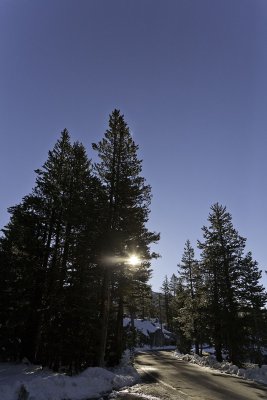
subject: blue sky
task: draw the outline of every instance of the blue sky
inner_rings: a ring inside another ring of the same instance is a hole
[[[81,140],[92,157],[91,143],[101,139],[108,124],[108,116],[115,107],[121,110],[140,149],[139,155],[143,160],[143,174],[152,188],[153,197],[149,228],[161,233],[161,241],[154,249],[163,256],[153,264],[154,272],[151,282],[154,289],[158,290],[165,276],[176,272],[187,238],[195,248],[197,240],[202,238],[201,227],[206,224],[211,204],[218,202],[226,206],[233,217],[234,225],[241,235],[247,237],[247,251],[251,250],[261,269],[267,269],[266,234],[267,210],[266,150],[267,100],[267,4],[265,0],[68,0],[0,0],[0,129],[1,135],[0,158],[0,227],[8,221],[7,207],[17,203],[34,187],[35,177],[34,170],[42,165],[65,126],[74,140]],[[265,275],[264,283],[267,288],[267,280]]]

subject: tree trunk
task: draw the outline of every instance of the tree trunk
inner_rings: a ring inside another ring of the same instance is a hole
[[[105,356],[107,337],[108,329],[108,325],[110,306],[110,286],[111,276],[109,267],[104,266],[104,271],[102,291],[100,319],[101,323],[100,340],[98,356],[98,366],[103,367],[105,366]]]
[[[120,295],[118,307],[117,321],[116,332],[117,333],[116,338],[116,358],[115,362],[118,363],[119,363],[122,355],[123,349],[123,297],[124,296]]]
[[[199,348],[199,343],[196,339],[195,344],[195,352],[198,356],[200,351]]]
[[[215,340],[215,350],[216,358],[218,362],[222,362],[223,361],[222,352],[222,344],[220,339],[217,334]],[[220,327],[217,328],[220,329]],[[215,328],[216,330],[216,327]]]

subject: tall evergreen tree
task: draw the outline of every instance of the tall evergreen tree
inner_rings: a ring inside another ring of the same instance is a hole
[[[216,203],[211,208],[211,212],[208,218],[210,225],[202,227],[203,233],[204,241],[197,244],[202,251],[201,255],[203,272],[206,282],[206,287],[208,295],[209,313],[209,325],[215,346],[217,360],[222,362],[222,350],[224,346],[228,350],[230,359],[238,364],[242,350],[243,328],[239,313],[238,298],[239,287],[242,274],[242,260],[245,244],[245,239],[239,235],[237,231],[233,227],[231,215],[227,212],[225,207]]]
[[[44,274],[42,267],[42,260],[44,252],[44,246],[42,241],[43,233],[42,223],[38,216],[40,205],[40,199],[33,196],[26,196],[21,204],[10,208],[11,218],[9,223],[3,230],[4,235],[0,241],[1,264],[0,262],[1,286],[0,328],[1,354],[2,359],[11,359],[16,360],[25,355],[33,360],[34,352],[33,348],[35,344],[41,305],[42,289]]]
[[[185,244],[184,251],[181,262],[182,263],[178,264],[179,270],[179,274],[183,283],[189,291],[192,299],[195,297],[196,285],[199,278],[199,273],[198,264],[195,258],[194,250],[189,240],[187,240]]]
[[[179,286],[179,278],[174,274],[173,273],[169,281],[169,288],[172,295],[174,297],[176,296],[177,290]]]
[[[56,369],[62,364],[78,368],[94,356],[95,343],[88,341],[88,331],[92,331],[97,322],[97,288],[100,284],[96,271],[96,262],[98,250],[98,237],[102,234],[101,225],[103,211],[106,207],[105,194],[98,180],[91,173],[92,168],[82,145],[78,143],[71,145],[68,131],[64,130],[52,151],[49,151],[48,158],[43,167],[37,171],[36,185],[32,193],[24,198],[21,204],[10,209],[11,219],[0,242],[1,254],[5,261],[0,272],[6,276],[5,282],[4,301],[8,304],[9,317],[0,331],[9,333],[10,339],[19,343],[14,358],[26,356],[32,361],[37,360]]]
[[[109,117],[109,128],[106,132],[104,138],[97,144],[93,144],[93,149],[97,151],[100,160],[96,167],[97,174],[105,188],[109,204],[106,226],[106,234],[103,240],[102,250],[103,256],[102,264],[103,273],[102,307],[101,318],[102,324],[101,328],[102,334],[99,345],[99,365],[104,365],[105,354],[108,338],[108,324],[110,317],[110,298],[112,282],[117,285],[116,295],[117,313],[117,350],[116,358],[119,359],[121,354],[121,347],[120,343],[122,332],[122,321],[124,298],[124,275],[128,269],[127,275],[131,274],[125,261],[127,256],[136,252],[142,260],[147,260],[151,258],[149,244],[158,240],[158,235],[148,231],[145,225],[148,220],[151,191],[150,186],[145,184],[145,179],[140,176],[142,169],[141,162],[137,157],[138,146],[134,142],[123,116],[116,108]],[[149,279],[149,262],[141,263],[140,268],[144,268],[145,280]],[[117,255],[117,261],[109,262],[114,260]],[[134,270],[132,275],[137,274]]]
[[[178,310],[178,319],[184,332],[187,337],[192,339],[195,345],[195,350],[198,355],[199,353],[199,346],[202,342],[203,328],[203,319],[205,299],[205,295],[203,289],[203,283],[199,263],[195,258],[194,250],[189,240],[187,240],[185,244],[184,251],[180,264],[178,264],[178,270],[183,288],[184,305],[182,310]]]
[[[86,326],[92,333],[96,331],[96,325],[98,296],[97,291],[97,283],[100,284],[96,269],[96,261],[98,250],[98,237],[102,234],[101,225],[103,219],[102,215],[105,211],[104,194],[98,181],[91,173],[92,169],[84,148],[80,143],[74,143],[62,167],[62,174],[58,176],[55,183],[59,193],[58,199],[61,200],[58,207],[56,196],[54,200],[58,216],[55,226],[55,238],[50,247],[51,254],[49,266],[51,277],[47,299],[47,313],[46,320],[52,321],[50,325],[45,324],[43,343],[52,333],[58,332],[58,342],[54,340],[52,346],[53,359],[57,353],[63,354],[65,348],[69,348],[69,356],[65,358],[65,363],[71,363],[73,359],[72,352],[74,348],[73,344],[75,337],[74,326],[82,327],[83,336],[79,330],[79,339],[76,345],[75,351],[81,357],[80,347],[83,346],[84,357],[88,355],[89,345],[85,346],[89,339],[93,342],[90,334],[86,339]],[[48,194],[51,193],[49,186],[53,180],[54,169],[57,164],[49,165],[50,157],[40,173],[41,179],[37,180],[39,190],[44,194],[48,183]],[[67,328],[68,333],[67,340],[61,340]],[[94,315],[94,323],[89,324],[89,314],[91,323]],[[77,355],[75,361],[78,366]],[[57,156],[54,161],[59,161]],[[79,361],[84,363],[85,359]],[[91,352],[90,357],[94,357]],[[89,357],[85,357],[87,362]],[[57,365],[57,360],[53,362]],[[94,343],[91,348],[95,347]]]
[[[168,328],[171,332],[172,330],[172,309],[171,307],[172,297],[169,279],[166,275],[161,288],[162,292],[163,290],[164,297],[165,313],[167,325],[167,330]]]
[[[246,353],[251,362],[255,362],[261,364],[262,356],[262,350],[266,345],[266,329],[265,312],[264,307],[267,300],[267,293],[263,286],[259,282],[261,278],[262,271],[259,270],[257,261],[253,260],[251,252],[248,252],[242,260],[242,275],[240,283],[239,299],[240,309],[240,315],[242,316],[244,327],[244,332],[246,339]]]
[[[173,274],[170,281],[173,283],[172,296],[171,306],[172,314],[172,325],[173,331],[177,337],[177,347],[179,351],[183,353],[187,353],[191,351],[193,340],[191,333],[191,321],[192,317],[191,314],[191,310],[192,309],[188,310],[188,291],[182,281],[181,277],[177,276]]]

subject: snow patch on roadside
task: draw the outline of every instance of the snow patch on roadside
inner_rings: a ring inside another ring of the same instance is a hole
[[[64,374],[55,373],[47,369],[42,369],[40,366],[32,365],[5,363],[0,363],[0,400],[16,400],[23,398],[33,400],[61,400],[65,399],[80,400],[94,398],[98,398],[103,395],[127,386],[131,386],[139,381],[139,376],[135,368],[127,364],[128,355],[127,353],[119,367],[111,370],[96,367],[92,368],[88,368],[78,375],[74,376],[68,376]]]
[[[154,396],[148,395],[141,393],[137,393],[131,392],[127,389],[126,389],[124,390],[123,390],[118,393],[114,393],[114,394],[109,396],[109,399],[113,399],[111,398],[118,399],[123,399],[125,396],[125,399],[129,399],[148,400],[160,400],[160,398]]]
[[[175,350],[176,348],[177,347],[173,345],[157,346],[143,345],[145,346],[140,347],[136,347],[134,350],[135,352],[150,351],[169,350]]]
[[[194,355],[186,354],[185,355],[176,351],[172,354],[178,359],[192,363],[204,367],[215,369],[227,374],[234,375],[247,379],[262,383],[267,385],[267,365],[262,365],[262,367],[255,366],[252,368],[242,369],[244,368],[239,368],[235,365],[226,361],[219,363],[213,355],[205,356],[201,357],[195,354]]]

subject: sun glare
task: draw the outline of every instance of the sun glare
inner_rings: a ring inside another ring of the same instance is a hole
[[[136,264],[140,263],[140,261],[138,257],[139,256],[133,255],[131,255],[128,260],[129,264],[132,265],[138,265]]]

